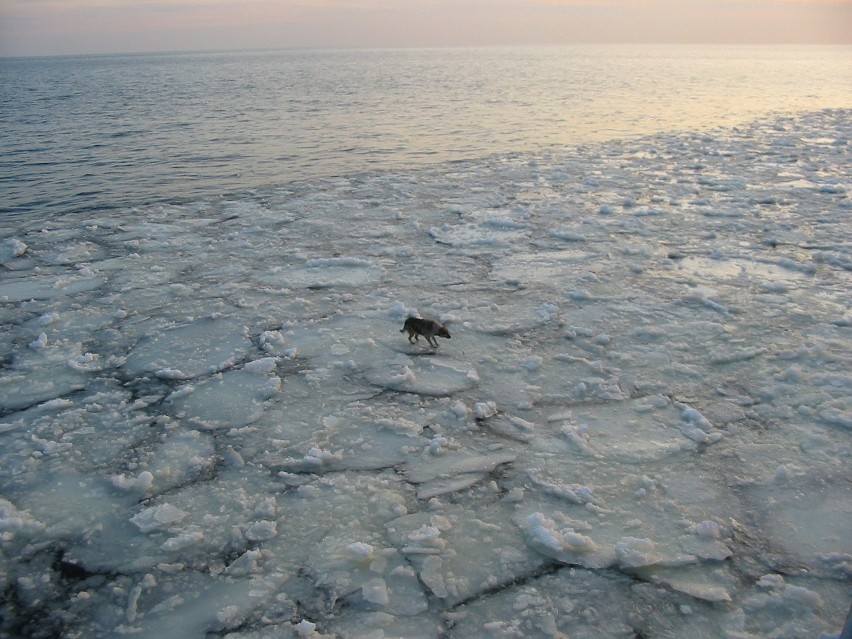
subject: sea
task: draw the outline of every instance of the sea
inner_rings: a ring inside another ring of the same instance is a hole
[[[813,46],[612,46],[538,48],[266,51],[1,59],[0,73],[0,638],[262,639],[600,639],[849,639],[852,635],[852,94],[852,48]],[[403,331],[408,317],[430,318],[444,327],[433,339]]]
[[[56,216],[67,212],[218,196],[319,177],[401,169],[656,133],[742,124],[771,113],[787,113],[851,106],[852,52],[846,46],[582,46],[542,48],[355,50],[302,50],[0,59],[0,181],[3,191],[0,213],[4,219],[19,215]]]

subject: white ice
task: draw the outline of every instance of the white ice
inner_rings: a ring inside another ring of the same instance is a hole
[[[666,135],[435,167],[311,181],[234,197],[45,219],[20,217],[0,233],[0,592],[0,636],[229,638],[725,637],[838,637],[852,598],[852,371],[850,114],[824,111],[712,132]],[[447,325],[453,338],[411,344],[399,328],[409,315],[434,317]]]

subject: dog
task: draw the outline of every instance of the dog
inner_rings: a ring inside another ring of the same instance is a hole
[[[433,348],[438,348],[438,343],[434,336],[450,339],[451,335],[445,326],[439,322],[435,320],[424,318],[409,317],[405,320],[404,327],[399,331],[402,333],[407,331],[409,342],[414,343],[414,340],[419,340],[419,335],[424,336]]]

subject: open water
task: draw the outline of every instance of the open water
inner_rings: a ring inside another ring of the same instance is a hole
[[[743,123],[775,111],[784,113],[852,106],[852,51],[851,47],[581,46],[557,48],[289,51],[0,59],[0,214],[48,217],[74,211],[216,196],[308,178],[405,168],[565,144],[573,145],[626,136]]]

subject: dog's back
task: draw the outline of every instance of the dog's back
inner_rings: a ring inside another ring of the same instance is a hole
[[[424,336],[433,329],[434,320],[412,317],[410,317],[405,320],[403,329],[399,332],[411,331]]]

